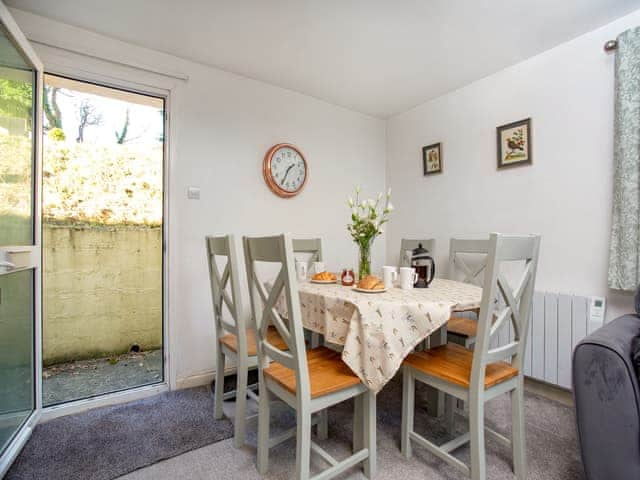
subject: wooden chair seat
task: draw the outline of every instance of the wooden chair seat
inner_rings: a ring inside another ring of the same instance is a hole
[[[320,347],[306,351],[309,374],[311,397],[315,398],[342,390],[360,384],[360,380],[341,359],[341,354],[325,347]],[[264,370],[264,375],[270,378],[291,393],[296,395],[296,380],[294,371],[276,362],[272,362],[270,366]]]
[[[473,351],[456,344],[449,343],[424,351],[409,355],[406,359],[405,363],[426,374],[466,388],[470,387],[470,379],[473,357]],[[516,376],[519,371],[506,362],[497,362],[486,365],[485,380],[485,389],[491,387]]]
[[[475,338],[477,334],[477,320],[471,318],[465,317],[452,316],[449,320],[447,324],[447,332],[454,334],[461,337],[468,338]]]
[[[286,343],[282,338],[275,327],[271,326],[267,328],[267,338],[269,343],[281,350],[288,350]],[[257,349],[256,332],[252,329],[246,329],[248,356],[257,356]],[[221,343],[234,352],[238,353],[238,339],[236,335],[232,334],[226,334],[219,339]]]

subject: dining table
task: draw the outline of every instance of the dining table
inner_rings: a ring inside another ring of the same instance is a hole
[[[391,380],[400,368],[404,359],[427,339],[435,346],[446,342],[446,325],[453,312],[471,311],[479,308],[482,292],[480,287],[471,284],[436,277],[427,288],[400,289],[396,287],[380,292],[363,292],[339,283],[318,283],[308,280],[298,282],[303,328],[324,335],[325,342],[342,347],[342,359],[369,389],[377,393]],[[430,403],[430,414],[437,415],[442,411],[442,402],[435,398]],[[286,306],[282,297],[275,307],[286,317]]]

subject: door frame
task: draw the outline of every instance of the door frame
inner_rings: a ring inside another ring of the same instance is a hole
[[[16,247],[12,250],[18,253],[30,253],[31,261],[29,269],[33,269],[34,274],[33,331],[34,339],[33,343],[34,379],[34,409],[15,435],[0,459],[0,479],[5,474],[29,438],[35,426],[40,419],[42,408],[42,343],[41,290],[42,266],[41,233],[42,153],[42,124],[43,64],[4,3],[0,2],[0,20],[7,31],[13,44],[31,64],[36,73],[35,78],[35,108],[33,122],[34,147],[33,156],[33,245]]]
[[[174,357],[175,346],[171,332],[170,311],[170,261],[169,251],[170,213],[169,209],[170,183],[170,160],[174,151],[173,132],[169,121],[172,102],[176,87],[164,82],[155,82],[138,76],[139,72],[134,69],[125,76],[113,76],[113,67],[107,62],[50,47],[44,47],[41,55],[46,66],[45,73],[100,85],[163,98],[165,103],[164,133],[163,218],[163,294],[162,298],[163,324],[163,381],[152,385],[146,385],[84,399],[75,400],[62,404],[42,408],[41,417],[43,421],[100,407],[132,401],[162,393],[175,388],[175,367],[172,361]]]

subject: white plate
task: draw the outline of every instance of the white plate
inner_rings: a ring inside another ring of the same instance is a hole
[[[387,288],[374,290],[368,289],[363,289],[356,286],[352,288],[354,289],[352,290],[363,293],[383,293],[387,291]]]
[[[337,279],[335,280],[317,280],[311,279],[310,281],[311,283],[322,284],[333,284],[337,283]]]

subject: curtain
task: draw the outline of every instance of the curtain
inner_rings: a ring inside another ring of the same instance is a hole
[[[608,281],[609,288],[629,291],[635,290],[640,282],[640,27],[625,31],[618,36],[615,63],[615,108],[614,131],[614,173],[613,214]]]

